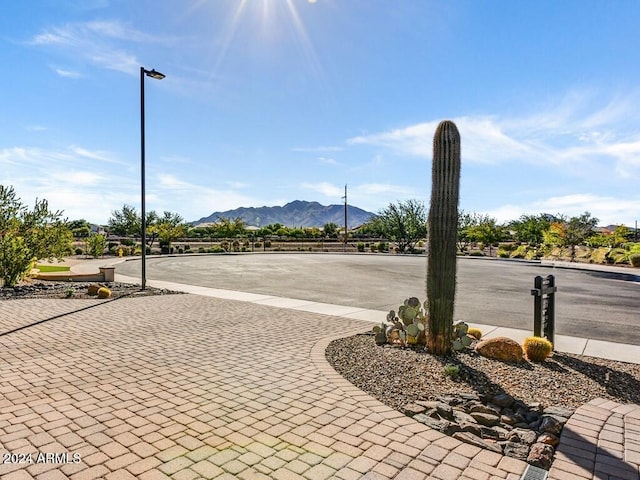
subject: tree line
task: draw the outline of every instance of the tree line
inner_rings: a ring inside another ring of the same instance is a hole
[[[91,231],[91,225],[84,219],[69,221],[63,217],[63,212],[50,210],[48,201],[36,199],[34,206],[31,210],[18,198],[13,188],[0,185],[0,277],[5,287],[12,286],[29,273],[39,259],[59,259],[73,253],[72,242],[74,238],[85,238],[87,252],[95,256],[101,256],[106,247],[106,237]],[[473,241],[491,247],[506,241],[522,242],[535,246],[544,244],[569,247],[573,258],[577,245],[604,246],[616,247],[632,239],[631,229],[621,226],[609,235],[594,231],[599,221],[588,212],[571,218],[561,214],[522,215],[519,219],[502,224],[489,215],[461,211],[458,220],[458,248],[463,252]],[[148,249],[157,241],[161,247],[167,247],[177,239],[188,238],[280,237],[299,238],[325,238],[344,239],[345,232],[336,223],[327,223],[322,227],[292,228],[278,223],[251,230],[241,218],[222,218],[215,224],[195,227],[189,224],[177,213],[165,211],[161,214],[151,211],[146,213]],[[348,238],[382,238],[395,243],[399,252],[414,252],[418,243],[427,237],[427,207],[420,200],[406,200],[390,204],[362,226],[347,232]],[[110,235],[139,238],[141,233],[141,216],[135,208],[125,204],[121,209],[113,211],[106,227]]]

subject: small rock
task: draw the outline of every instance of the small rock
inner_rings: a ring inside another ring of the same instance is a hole
[[[507,438],[509,442],[515,443],[522,444],[529,446],[536,442],[537,438],[536,432],[526,429],[516,428],[510,432]]]
[[[441,418],[449,420],[454,420],[454,416],[453,409],[450,405],[440,402],[438,402],[437,406],[436,404],[436,409]]]
[[[462,430],[462,431],[467,432],[474,435],[478,437],[482,437],[482,430],[480,425],[474,422],[472,423],[462,422],[459,424]]]
[[[411,417],[418,414],[426,412],[426,408],[415,403],[410,403],[412,404],[407,404],[403,409],[404,414]]]
[[[554,448],[550,445],[543,443],[535,443],[532,447],[527,458],[527,463],[540,468],[547,470],[550,468],[553,458],[554,452]]]
[[[413,418],[418,421],[438,431],[443,432],[450,426],[450,422],[443,420],[438,420],[430,417],[424,414],[416,414]]]
[[[472,416],[465,412],[457,410],[454,410],[453,413],[455,421],[459,423],[464,423],[462,422],[471,423],[476,423],[475,419]]]
[[[494,415],[498,415],[500,412],[500,410],[492,407],[478,402],[478,403],[474,402],[468,409],[470,413],[482,413]]]
[[[496,441],[501,439],[501,435],[499,431],[497,429],[498,427],[491,428],[491,427],[482,426],[480,429],[481,429],[481,438],[486,439],[496,440]]]
[[[506,337],[496,337],[478,342],[475,347],[475,350],[481,355],[490,358],[507,362],[511,362],[518,363],[523,361],[523,349],[519,343]]]
[[[540,418],[540,414],[534,411],[530,411],[525,414],[525,421],[528,423],[532,423],[538,421]]]
[[[511,457],[522,460],[526,461],[528,457],[529,453],[529,446],[519,443],[510,442],[506,442],[503,447],[504,449],[504,454]]]
[[[515,401],[513,397],[505,393],[500,393],[502,394],[495,395],[492,399],[492,403],[502,408],[507,407],[509,407],[514,404],[514,400]]]
[[[479,424],[490,427],[498,424],[500,419],[501,418],[496,415],[491,414],[476,412],[469,413]]]
[[[450,423],[449,425],[445,426],[443,433],[447,434],[445,435],[453,436],[454,433],[463,431],[461,426],[457,423]]]
[[[515,425],[517,422],[517,420],[514,415],[509,415],[503,414],[502,416],[501,414],[500,421],[503,423],[510,425]]]
[[[540,432],[549,433],[554,435],[559,436],[562,430],[564,422],[558,419],[562,417],[557,417],[549,415],[544,415],[538,429]]]
[[[453,434],[453,438],[466,443],[482,448],[490,450],[494,452],[502,454],[503,452],[502,448],[499,444],[487,442],[476,436],[470,433],[466,432],[457,432]]]
[[[537,441],[537,442],[542,443],[556,447],[559,443],[559,438],[551,433],[547,433],[545,432],[538,436]]]
[[[544,409],[543,413],[547,415],[552,415],[568,419],[573,415],[574,411],[563,407],[555,406],[551,406],[553,407],[548,407]]]
[[[543,412],[543,408],[540,402],[532,402],[528,404],[523,404],[523,408],[526,410],[529,410],[534,412],[541,413]]]

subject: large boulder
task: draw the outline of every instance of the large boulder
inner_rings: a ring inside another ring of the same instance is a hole
[[[519,343],[507,337],[497,337],[480,341],[476,344],[475,349],[479,354],[488,358],[509,362],[515,362],[515,363],[523,361],[523,349]]]

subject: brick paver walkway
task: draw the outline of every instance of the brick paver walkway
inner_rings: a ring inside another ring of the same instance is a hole
[[[345,381],[326,362],[323,351],[331,339],[369,330],[369,322],[194,295],[129,298],[105,302],[72,300],[24,300],[0,302],[0,332],[15,331],[0,337],[0,452],[14,454],[9,460],[18,461],[31,452],[31,463],[0,463],[1,479],[166,479],[229,478],[252,479],[409,479],[518,480],[525,469],[525,463],[468,445],[434,431],[392,410]],[[51,317],[35,326],[14,330]]]
[[[353,334],[370,328],[366,322],[191,295],[118,299],[0,337],[0,448],[14,454],[31,452],[33,464],[1,464],[2,479],[119,479],[272,478],[276,479],[375,478],[419,479],[429,477],[449,480],[469,473],[469,478],[478,478],[478,470],[496,478],[516,480],[525,467],[524,463],[462,444],[400,415],[344,381],[324,360],[324,349],[330,337]],[[94,301],[46,300],[0,301],[0,318],[3,331],[91,305]],[[37,454],[69,453],[52,459],[69,463],[37,463]],[[73,453],[81,458],[75,464]]]
[[[580,407],[565,425],[552,467],[549,473],[549,479],[566,480],[636,480],[640,478],[640,405],[625,405],[602,399],[596,399]]]

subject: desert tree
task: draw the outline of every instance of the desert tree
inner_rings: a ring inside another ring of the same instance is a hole
[[[16,195],[13,187],[0,185],[0,276],[5,287],[13,286],[20,280],[25,277],[40,259],[60,259],[71,252],[71,246],[72,234],[62,216],[63,211],[50,211],[47,199],[36,200],[33,209],[28,209]]]

